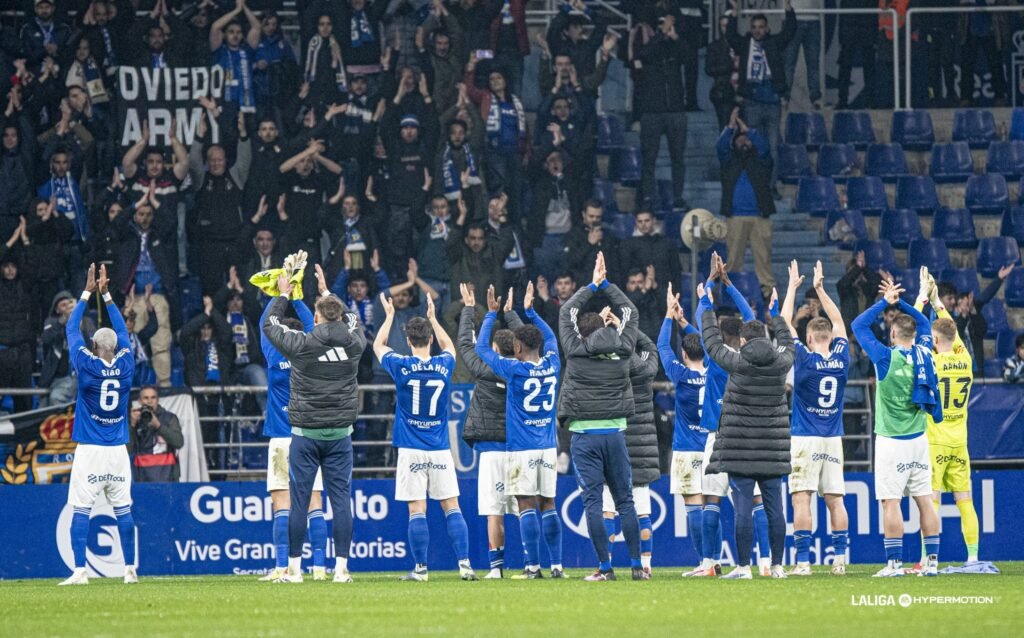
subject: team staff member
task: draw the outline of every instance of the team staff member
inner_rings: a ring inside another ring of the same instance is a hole
[[[357,372],[359,360],[366,345],[364,330],[357,314],[346,311],[345,304],[328,290],[321,267],[317,264],[316,273],[320,294],[315,306],[313,331],[306,333],[286,327],[283,323],[293,286],[282,274],[278,281],[279,296],[274,299],[263,323],[263,331],[272,344],[291,363],[291,392],[288,409],[292,438],[289,457],[290,475],[290,504],[298,512],[307,512],[317,471],[322,470],[334,514],[333,523],[336,557],[334,582],[343,583],[353,582],[347,566],[352,534],[352,516],[350,494],[353,461],[351,435],[358,412]],[[302,582],[301,559],[307,524],[301,515],[289,519],[289,550],[288,573],[276,582]]]

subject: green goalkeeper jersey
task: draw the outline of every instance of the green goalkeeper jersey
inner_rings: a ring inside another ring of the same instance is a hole
[[[927,427],[927,416],[912,400],[915,377],[910,353],[899,348],[891,348],[888,372],[876,385],[875,416],[875,434],[888,437],[905,437],[926,432]]]

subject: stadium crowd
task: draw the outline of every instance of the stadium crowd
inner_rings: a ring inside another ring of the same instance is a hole
[[[0,163],[0,387],[49,387],[48,403],[73,401],[75,388],[64,330],[90,263],[109,264],[111,292],[124,313],[136,360],[135,385],[171,386],[175,366],[184,386],[267,384],[259,324],[266,298],[246,282],[300,249],[323,266],[332,291],[361,319],[371,342],[385,314],[376,293],[385,291],[396,309],[390,348],[409,355],[402,328],[410,318],[424,315],[428,295],[453,338],[463,309],[460,286],[521,290],[536,280],[538,314],[557,327],[558,307],[589,281],[599,252],[605,255],[607,272],[639,310],[641,331],[656,342],[666,308],[664,288],[680,281],[680,258],[651,212],[658,199],[654,169],[661,138],[666,136],[672,162],[671,206],[683,209],[686,112],[697,109],[697,50],[703,44],[701,2],[694,0],[622,3],[638,22],[629,40],[607,28],[612,16],[603,8],[574,0],[562,6],[542,37],[530,42],[523,0],[359,0],[298,2],[298,40],[283,30],[280,0],[154,0],[33,0],[16,26],[0,33],[3,147]],[[745,138],[747,123],[764,133],[721,151],[736,169],[723,178],[738,220],[754,205],[756,223],[749,232],[763,285],[771,274],[762,252],[771,240],[757,230],[773,208],[774,178],[764,172],[778,143],[780,111],[788,96],[799,45],[815,69],[817,29],[799,20],[788,5],[784,26],[775,36],[755,17],[749,36],[723,20],[723,37],[710,45],[707,67],[720,120]],[[604,205],[591,197],[599,90],[615,57],[628,61],[635,85],[633,118],[640,126],[643,176],[632,237],[619,241],[602,224]],[[118,66],[157,69],[213,65],[225,70],[224,95],[199,98],[203,114],[187,147],[183,121],[174,121],[169,146],[158,146],[147,122],[134,144],[120,145]],[[876,296],[878,277],[858,254],[840,285],[844,317],[851,318]],[[525,63],[533,45],[541,50],[537,79],[542,103],[528,114],[521,99]],[[965,34],[970,46],[999,47],[1000,22],[996,19]],[[387,374],[367,351],[360,363],[359,382],[387,382]],[[980,335],[970,327],[984,301],[971,299],[956,320],[967,341]],[[810,296],[797,315],[801,330],[822,311]],[[203,414],[217,414],[223,395],[196,395]],[[391,413],[393,399],[371,394],[367,412]],[[107,321],[102,310],[83,321],[86,338]],[[1009,379],[1021,377],[1020,339],[1015,362],[1007,362]],[[317,290],[310,268],[303,286],[310,306]],[[386,420],[372,426],[367,438],[386,439]],[[746,98],[742,120],[731,119],[738,94]],[[31,397],[17,396],[14,411],[29,409]],[[746,69],[750,60],[765,62],[770,71]],[[820,89],[811,84],[811,101],[820,106]],[[461,363],[455,381],[472,379]]]

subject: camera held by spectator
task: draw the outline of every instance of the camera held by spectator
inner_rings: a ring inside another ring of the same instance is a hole
[[[130,415],[130,430],[131,440],[129,448],[133,456],[133,480],[140,482],[171,482],[179,480],[180,472],[176,451],[183,447],[184,439],[181,427],[177,416],[160,406],[158,391],[155,386],[148,385],[141,388],[139,395],[139,406],[132,409]]]

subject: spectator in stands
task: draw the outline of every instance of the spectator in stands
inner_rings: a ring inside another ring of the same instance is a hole
[[[430,14],[421,26],[416,29],[415,43],[422,72],[427,76],[433,100],[438,111],[443,113],[456,103],[458,96],[457,84],[461,81],[465,62],[467,58],[462,28],[459,22],[442,2],[435,0]]]
[[[951,309],[951,314],[957,325],[958,330],[974,361],[974,370],[976,374],[983,374],[984,366],[984,339],[988,329],[986,321],[981,311],[985,305],[993,299],[1006,279],[1015,268],[1013,263],[1002,268],[976,299],[972,290],[959,292],[950,284],[939,284],[939,295],[945,307]]]
[[[280,19],[274,10],[263,11],[260,21],[261,28],[259,42],[254,55],[252,84],[254,88],[257,112],[262,117],[273,117],[276,113],[276,103],[287,83],[282,76],[286,74],[297,75],[297,59],[291,44],[283,34],[280,27]]]
[[[20,278],[16,251],[25,230],[24,222],[0,249],[0,317],[0,388],[31,388],[37,323],[33,322],[34,310],[34,300],[28,285]],[[14,412],[28,411],[32,404],[32,396],[18,396],[13,399]]]
[[[121,167],[128,190],[132,192],[133,199],[144,195],[153,188],[164,207],[164,215],[173,215],[175,227],[177,226],[177,214],[178,196],[189,170],[189,158],[188,151],[177,136],[171,136],[173,156],[171,166],[167,166],[162,152],[157,146],[150,146],[150,133],[147,120],[143,120],[141,137],[127,149],[121,161]],[[141,157],[144,170],[140,174],[139,163]]]
[[[815,11],[823,8],[823,0],[793,0],[793,8],[798,11],[796,16],[797,27],[792,39],[785,50],[785,76],[787,88],[791,92],[794,82],[796,64],[802,48],[805,64],[805,72],[809,93],[809,100],[815,109],[823,108],[819,69],[821,49],[821,23],[823,16]],[[784,99],[789,100],[788,90]]]
[[[331,157],[343,166],[346,181],[352,191],[363,192],[363,185],[366,180],[365,172],[372,156],[381,100],[378,94],[369,92],[367,75],[354,75],[350,78],[348,100],[345,104],[330,105],[323,119],[331,124],[327,131]]]
[[[710,100],[714,106],[719,128],[725,128],[728,124],[733,109],[737,103],[737,96],[739,59],[732,48],[726,35],[729,23],[729,18],[725,15],[719,19],[718,30],[719,37],[708,46],[705,63],[705,72],[713,79],[713,84],[709,94]]]
[[[607,32],[597,52],[599,53],[597,63],[587,75],[580,75],[569,52],[564,50],[552,55],[547,40],[538,38],[542,53],[538,69],[538,82],[541,94],[547,99],[561,97],[569,99],[577,110],[589,116],[593,116],[599,88],[606,78],[612,52],[618,43],[618,35],[613,32]],[[542,104],[538,113],[544,113],[548,110]]]
[[[66,290],[58,293],[53,299],[49,314],[44,324],[41,337],[43,352],[43,360],[39,383],[39,387],[50,388],[50,394],[40,404],[59,405],[74,401],[77,395],[77,378],[73,375],[69,362],[69,354],[65,328],[75,306],[75,298]],[[81,329],[84,338],[89,342],[96,329],[95,322],[87,316],[82,318]]]
[[[450,200],[466,199],[469,210],[473,212],[473,219],[479,219],[486,204],[485,198],[486,188],[482,163],[484,157],[483,148],[474,145],[468,135],[469,123],[464,119],[455,118],[447,122],[447,138],[440,148],[434,161],[432,174],[437,177],[434,191],[440,193]],[[475,110],[463,101],[464,94],[460,90],[459,104],[467,117],[474,118],[474,127],[478,142],[483,142],[482,121]]]
[[[195,203],[188,217],[188,237],[198,261],[200,281],[204,295],[214,294],[222,286],[229,267],[239,261],[235,251],[243,227],[242,208],[242,194],[246,185],[251,157],[251,146],[244,123],[244,115],[239,111],[237,146],[234,164],[229,167],[224,146],[213,143],[206,148],[204,166],[203,147],[207,131],[205,116],[201,118],[196,137],[191,146],[189,157],[189,171],[195,193]]]
[[[554,281],[554,289],[555,295],[551,296],[547,279],[542,276],[538,276],[536,289],[537,297],[535,304],[538,313],[553,330],[558,334],[557,319],[561,305],[567,301],[575,293],[577,285],[572,275],[566,272],[558,275]],[[554,323],[548,321],[550,317]]]
[[[282,191],[280,166],[287,159],[276,120],[271,116],[265,115],[259,119],[255,138],[252,142],[251,159],[247,181],[248,186],[243,193],[243,212],[247,213],[258,209],[261,199],[265,197],[267,202],[275,203]],[[283,229],[275,227],[272,219],[268,218],[264,221],[274,230],[276,235],[280,235]]]
[[[65,85],[70,88],[74,87],[80,90],[86,99],[80,101],[89,106],[90,116],[93,105],[104,112],[108,111],[112,97],[112,91],[109,91],[105,83],[106,75],[103,69],[93,57],[90,40],[83,35],[78,37],[77,41],[74,45],[74,57],[65,79]],[[93,130],[94,137],[106,137],[99,135]],[[79,107],[77,111],[82,112],[83,108]],[[69,89],[69,99],[71,94]]]
[[[367,338],[373,338],[379,321],[383,320],[383,316],[375,316],[373,312],[373,300],[376,292],[388,291],[391,287],[391,281],[387,273],[381,266],[379,252],[373,252],[369,263],[373,273],[376,291],[371,291],[370,282],[364,270],[349,270],[344,268],[339,271],[330,287],[331,292],[337,296],[352,312],[358,314],[365,329]]]
[[[779,34],[772,34],[769,29],[767,18],[764,14],[756,14],[751,17],[749,34],[742,36],[737,31],[737,0],[730,0],[731,14],[727,35],[730,45],[739,57],[739,80],[738,91],[744,100],[744,119],[768,141],[771,150],[777,149],[779,143],[781,110],[781,100],[789,93],[783,63],[784,51],[796,33],[797,25],[796,17],[789,0],[786,0],[786,13],[782,30]],[[772,194],[775,199],[781,198],[775,187],[776,169],[773,164],[771,176]]]
[[[595,131],[596,117],[593,100],[581,93],[571,97],[563,94],[549,95],[541,103],[536,121],[534,143],[542,160],[553,149],[558,149],[564,152],[572,169],[572,178],[583,184],[592,184],[594,175],[594,163],[591,159],[595,153],[596,138]]]
[[[429,205],[427,201],[430,189],[430,180],[425,182],[420,201],[413,205],[411,222],[416,233],[415,257],[419,270],[419,275],[425,283],[438,293],[437,306],[443,314],[449,302],[449,273],[446,243],[451,230],[451,203],[444,195],[436,194],[429,198]],[[460,199],[455,202],[460,209],[466,206],[465,200]]]
[[[303,53],[304,82],[309,92],[308,103],[321,111],[331,104],[342,101],[341,97],[347,89],[347,77],[342,54],[342,48],[335,36],[332,16],[325,7],[317,11],[308,10],[310,15],[316,15],[316,32],[306,40],[306,47]]]
[[[230,334],[230,343],[226,349],[227,358],[220,363],[228,373],[225,382],[231,384],[258,386],[267,386],[267,376],[265,363],[260,345],[261,334],[257,322],[262,308],[245,308],[242,284],[237,277],[228,281],[227,285],[220,289],[214,299],[214,309],[210,315],[217,334]],[[255,393],[255,397],[261,412],[265,409],[266,393]]]
[[[543,146],[534,156],[530,174],[530,181],[532,188],[531,211],[526,221],[527,244],[533,247],[533,266],[540,273],[552,279],[566,270],[565,240],[573,225],[573,211],[582,209],[584,194],[583,183],[575,174],[573,161],[557,146]],[[560,139],[557,134],[552,141]]]
[[[1004,363],[1003,374],[1004,381],[1011,383],[1019,383],[1024,382],[1024,333],[1019,333],[1015,339],[1015,354],[1007,358]]]
[[[230,330],[225,331],[213,321],[214,306],[212,298],[203,296],[203,312],[194,317],[181,328],[180,343],[184,357],[185,377],[186,385],[190,387],[220,385],[227,382],[227,373],[222,366],[228,361],[232,338]],[[195,396],[200,416],[209,417],[217,415],[220,396],[212,393],[197,393]],[[219,443],[221,423],[216,421],[202,421],[201,429],[204,443]],[[207,463],[213,468],[219,467],[219,455],[214,449],[206,448]]]
[[[140,406],[131,408],[129,416],[130,426],[129,431],[130,437],[129,448],[133,456],[133,481],[144,482],[177,482],[180,477],[180,470],[176,453],[185,445],[181,426],[176,415],[160,406],[158,388],[152,385],[145,385],[140,390],[138,400]]]
[[[113,88],[113,76],[117,66],[125,62],[130,62],[131,55],[128,40],[135,18],[133,6],[126,0],[96,0],[90,3],[85,11],[79,13],[79,26],[82,30],[83,37],[89,41],[90,54],[104,74],[102,80],[109,91]]]
[[[768,141],[759,130],[749,127],[739,115],[739,107],[735,107],[729,127],[724,129],[717,143],[717,154],[722,167],[722,215],[726,217],[728,226],[727,245],[730,272],[742,272],[746,248],[749,242],[754,256],[755,269],[764,297],[768,299],[775,284],[771,263],[772,231],[770,216],[776,211],[772,195],[772,159]]]
[[[581,0],[572,0],[562,5],[559,12],[550,22],[546,36],[546,52],[556,63],[556,81],[560,74],[557,62],[559,57],[564,55],[569,58],[567,66],[563,64],[561,68],[571,68],[573,72],[573,85],[579,85],[579,80],[591,77],[597,66],[597,53],[604,43],[609,24],[601,10],[593,10]],[[588,36],[584,30],[588,24],[594,25],[592,30]],[[602,62],[607,68],[607,54],[602,56]],[[613,37],[609,48],[614,45],[617,38]],[[596,85],[591,90],[596,91]],[[602,78],[596,82],[600,84]]]
[[[814,288],[810,288],[805,291],[805,300],[803,304],[797,308],[794,316],[795,326],[797,331],[798,339],[802,342],[806,343],[807,329],[807,325],[813,320],[817,318],[828,318],[819,299],[817,292]]]
[[[223,98],[220,103],[227,121],[234,120],[238,112],[255,112],[256,90],[253,84],[253,63],[262,33],[259,20],[246,4],[246,0],[237,0],[233,9],[223,14],[209,28],[209,46],[212,64],[221,68],[224,73],[224,87]],[[248,24],[247,34],[239,20],[243,15]]]
[[[475,290],[486,290],[493,285],[496,290],[504,290],[503,266],[506,259],[513,250],[514,242],[512,224],[502,224],[496,239],[488,239],[488,233],[485,224],[474,224],[467,227],[466,210],[460,207],[459,217],[449,231],[446,247],[450,272],[450,299],[460,298],[459,285],[463,283],[472,283]]]
[[[974,105],[975,75],[976,63],[979,53],[984,56],[985,62],[991,76],[991,85],[995,106],[1007,106],[1007,89],[1004,75],[1003,52],[1010,43],[1011,32],[1010,13],[967,12],[959,15],[958,40],[961,56],[960,97],[960,107],[966,107]],[[982,7],[997,5],[1008,6],[1010,2],[1002,0],[973,0],[973,2],[965,1],[960,4]]]
[[[526,113],[519,96],[511,92],[505,70],[489,64],[488,90],[477,89],[475,77],[476,57],[474,53],[470,58],[464,80],[470,100],[479,107],[481,117],[484,121],[487,140],[487,183],[492,192],[500,189],[508,195],[508,208],[510,220],[514,223],[519,223],[521,212],[520,206],[521,176],[523,165],[528,152]]]
[[[516,95],[521,95],[525,58],[530,55],[529,36],[526,21],[526,10],[527,0],[502,0],[500,3],[491,1],[492,11],[497,7],[498,13],[492,19],[489,27],[490,43],[489,47],[493,52],[493,60],[495,65],[505,70],[510,91]]]
[[[836,284],[840,301],[840,307],[848,329],[848,334],[853,334],[849,327],[852,318],[858,316],[875,301],[882,278],[878,272],[867,268],[865,256],[863,251],[856,251],[847,266],[846,272]]]
[[[328,271],[333,272],[339,268],[338,259],[344,257],[346,261],[345,270],[361,269],[368,265],[372,253],[378,249],[379,245],[375,232],[369,222],[362,213],[359,199],[354,195],[346,194],[343,178],[336,194],[330,198],[324,221],[324,225],[333,247],[325,259]]]
[[[35,182],[34,169],[37,158],[37,148],[29,112],[22,107],[20,83],[10,88],[3,120],[3,130],[2,151],[0,151],[0,237],[8,237],[20,224],[19,219],[27,209]]]
[[[676,13],[666,12],[659,14],[657,31],[650,40],[638,50],[637,57],[643,66],[643,71],[639,76],[643,86],[638,89],[638,96],[643,102],[640,108],[642,171],[641,199],[643,207],[653,207],[656,194],[656,163],[662,137],[666,137],[671,164],[673,208],[688,210],[689,206],[683,195],[685,180],[685,153],[687,125],[686,114],[686,98],[680,70],[694,43],[683,37],[676,31]]]
[[[131,348],[135,361],[135,372],[132,382],[133,387],[156,383],[155,373],[151,364],[152,350],[150,342],[159,327],[157,316],[151,300],[152,290],[151,286],[146,286],[146,293],[143,303],[145,312],[140,322],[139,315],[134,308],[136,304],[134,285],[126,298],[122,314],[128,331]],[[169,378],[163,385],[169,385]]]
[[[859,59],[863,74],[862,88],[860,94],[863,98],[861,108],[873,108],[875,104],[874,95],[876,59],[876,43],[878,36],[878,14],[874,13],[844,15],[839,17],[838,101],[835,110],[842,110],[852,107],[849,98],[852,70],[855,62]],[[878,10],[879,6],[877,0],[844,0],[842,8]]]
[[[630,300],[636,307],[639,313],[639,330],[647,336],[654,334],[656,339],[661,327],[660,319],[664,314],[662,295],[657,294],[657,285],[653,266],[649,266],[645,271],[638,268],[632,268],[627,272],[625,293]]]
[[[587,281],[593,271],[598,254],[603,252],[609,281],[618,281],[622,273],[619,264],[620,251],[616,239],[610,235],[606,236],[602,227],[603,205],[599,200],[592,199],[587,201],[581,215],[581,223],[575,225],[566,235],[565,239],[567,266],[575,281]]]
[[[506,194],[501,193],[489,199],[485,230],[488,241],[496,244],[504,241],[506,228],[512,228],[512,248],[503,261],[503,282],[505,286],[524,289],[528,282],[525,244],[521,231],[517,229],[516,224],[509,224],[508,206],[508,198]]]
[[[386,0],[348,0],[334,3],[332,8],[338,16],[339,34],[347,34],[339,39],[345,64],[345,70],[347,75],[373,75],[380,72],[381,45],[380,39],[382,20],[390,3]]]
[[[927,45],[929,106],[934,107],[954,107],[957,103],[955,81],[955,72],[954,62],[957,45],[958,16],[954,13],[934,13],[924,12],[919,15],[915,14],[914,25],[920,24],[920,32]],[[962,3],[958,0],[925,0],[924,6],[945,9],[957,7]]]
[[[66,280],[68,273],[66,261],[67,257],[66,252],[74,230],[71,221],[56,211],[55,198],[48,201],[37,199],[31,202],[25,225],[22,250],[24,254],[24,269],[22,279],[30,284],[35,301],[32,315],[36,326],[43,319],[49,303],[61,288],[61,282]]]
[[[46,58],[59,59],[63,62],[68,52],[67,46],[72,34],[71,28],[66,24],[59,22],[54,18],[55,6],[51,0],[34,0],[33,4],[35,17],[24,24],[20,33],[20,51],[27,61],[34,66],[40,64]]]
[[[149,16],[149,20],[145,20],[137,22],[137,29],[141,30],[138,36],[132,36],[129,40],[133,42],[141,40],[144,44],[133,57],[134,65],[154,69],[183,66],[188,54],[197,55],[199,51],[188,52],[188,44],[185,37],[172,37],[170,25],[168,21],[168,13],[162,1],[158,1]]]
[[[680,279],[680,267],[678,251],[663,234],[656,229],[656,222],[653,213],[647,210],[641,210],[636,212],[633,235],[622,242],[621,268],[627,271],[635,268],[647,272],[648,267],[653,268],[653,275],[655,279],[655,286],[664,289],[664,285],[671,283],[678,286]]]

